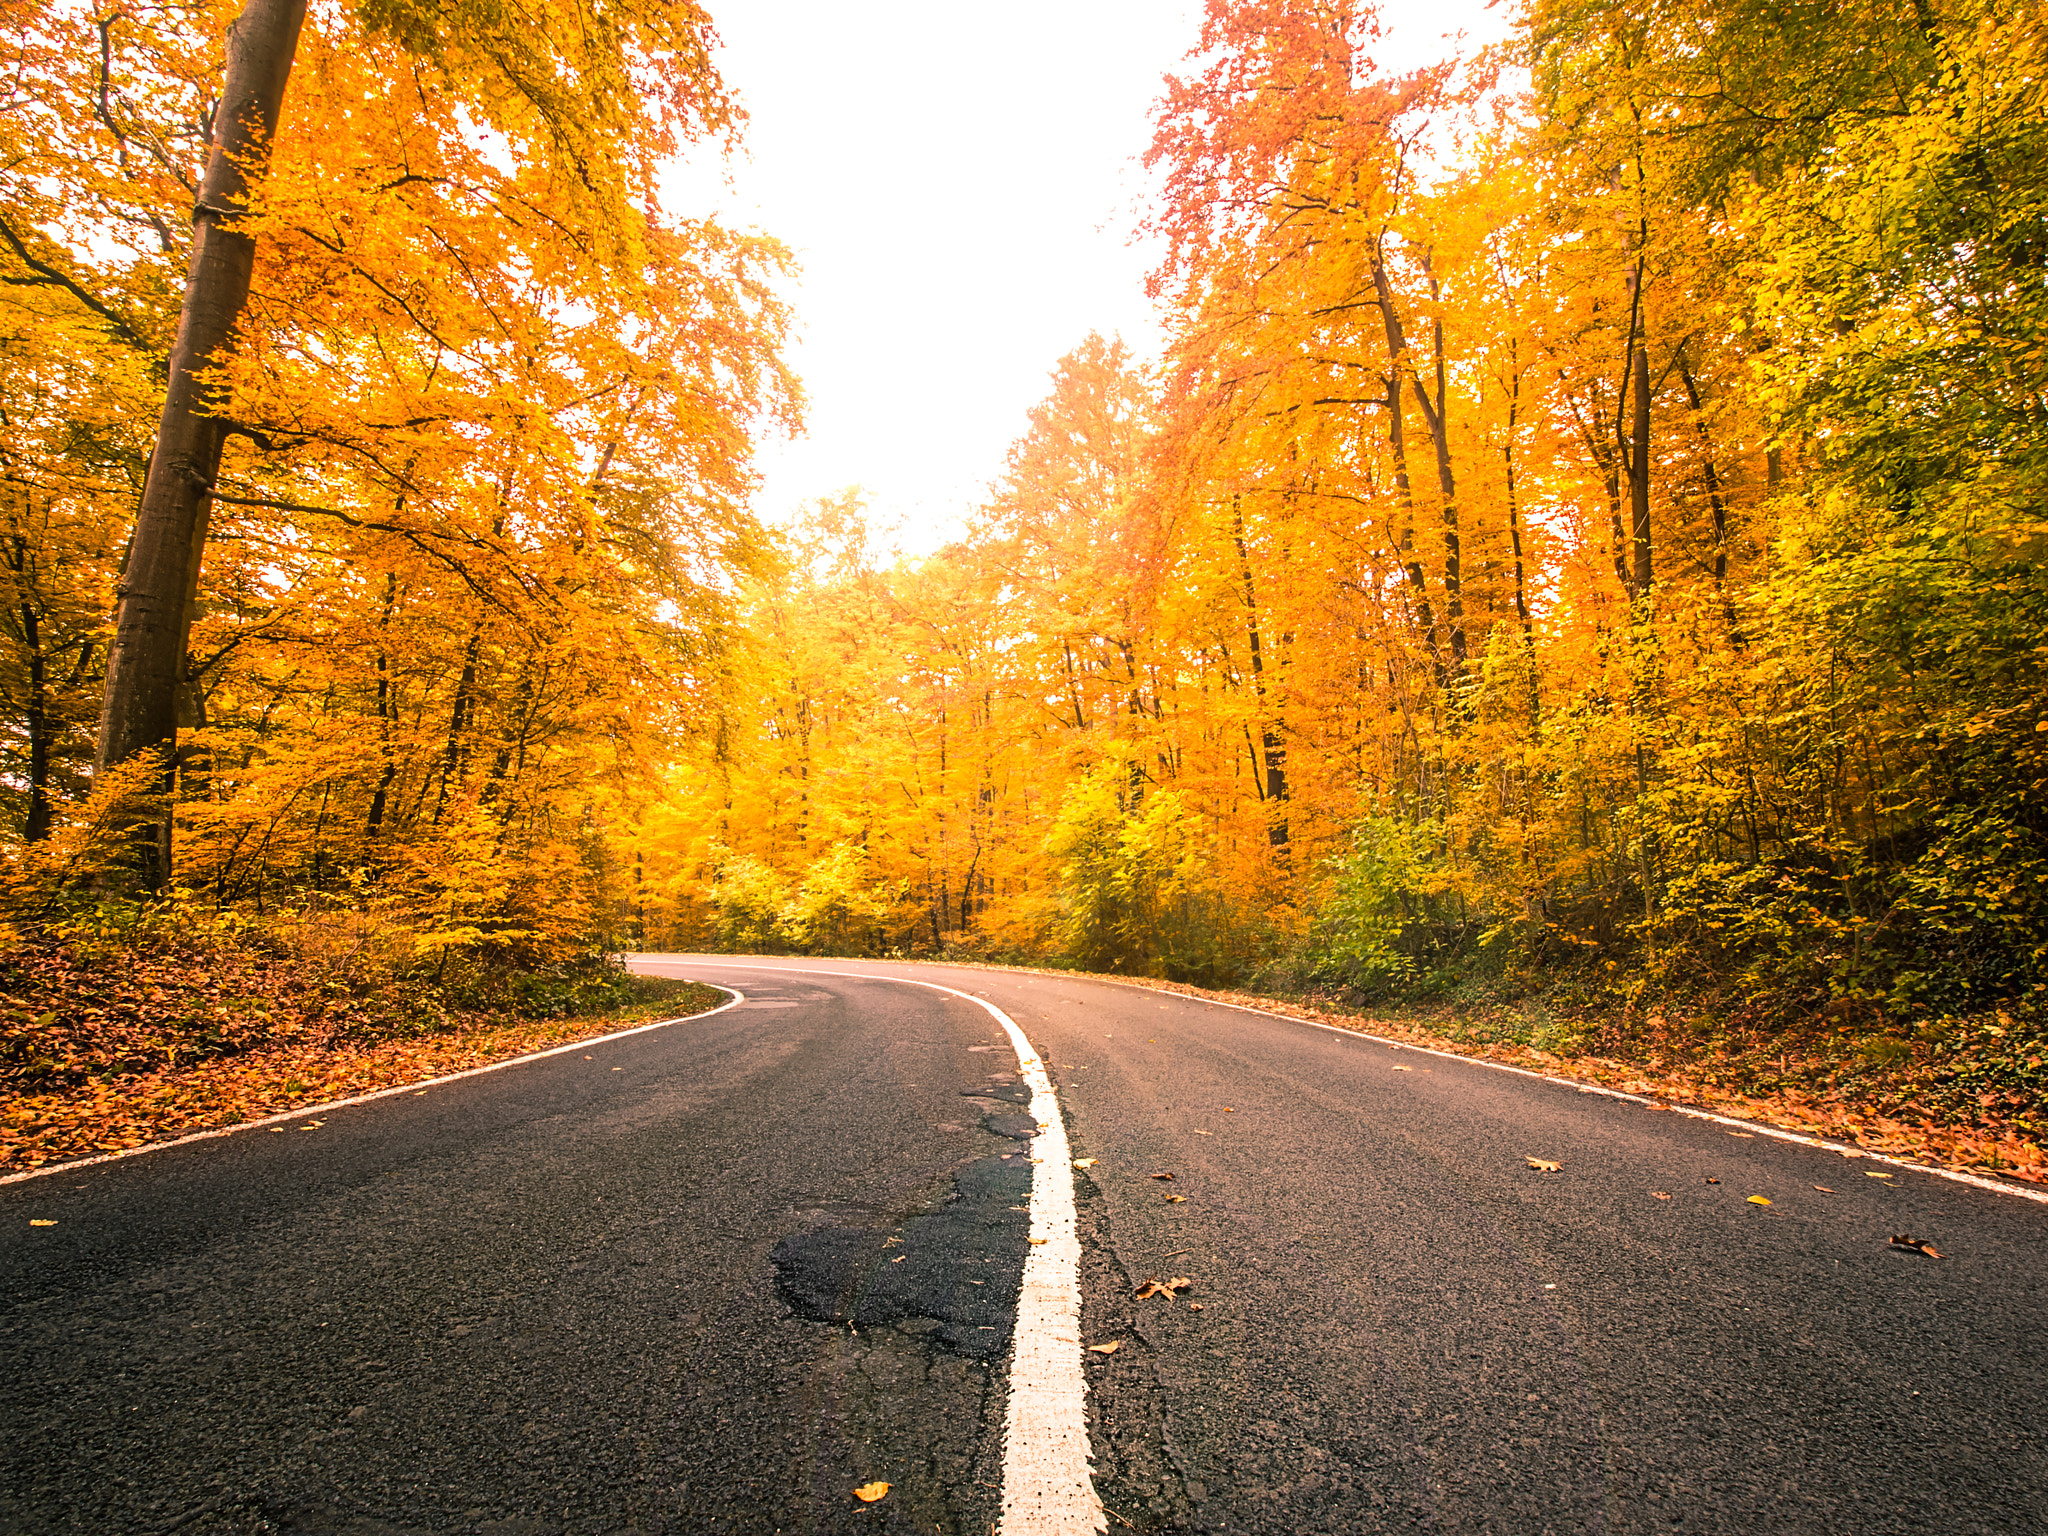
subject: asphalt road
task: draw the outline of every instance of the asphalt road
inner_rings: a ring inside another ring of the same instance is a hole
[[[1006,1372],[1032,1177],[1016,1056],[984,1010],[929,989],[736,961],[644,963],[743,990],[749,1003],[706,1018],[334,1113],[0,1188],[0,1532],[986,1532],[999,1513]],[[1483,1068],[1140,989],[1017,973],[823,962],[830,969],[936,980],[989,997],[1022,1026],[1053,1071],[1077,1169],[1084,1340],[1120,1347],[1085,1356],[1097,1485],[1113,1531],[2048,1532],[2048,1206]],[[1152,1276],[1194,1282],[1175,1297],[1133,1298]],[[1939,1260],[1890,1245],[1904,1231],[1934,1242]],[[871,1506],[850,1491],[874,1479],[893,1487]]]

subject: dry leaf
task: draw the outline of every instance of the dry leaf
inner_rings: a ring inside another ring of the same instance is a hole
[[[1189,1311],[1199,1311],[1203,1309],[1203,1304],[1198,1302],[1189,1302]]]
[[[1087,1347],[1090,1352],[1100,1353],[1105,1355],[1115,1353],[1120,1347],[1122,1340],[1113,1340],[1100,1344]]]
[[[1195,1129],[1192,1133],[1208,1136],[1214,1134],[1206,1129]]]
[[[1890,1240],[1891,1246],[1913,1250],[1933,1259],[1942,1257],[1929,1241],[1906,1235],[1894,1234]]]
[[[33,1227],[52,1227],[58,1224],[54,1219],[47,1219],[31,1218],[29,1224]]]
[[[1846,1159],[1856,1159],[1866,1156],[1861,1150],[1843,1149],[1840,1154]]]
[[[1652,1101],[1647,1107],[1656,1111],[1670,1111],[1673,1107],[1671,1103],[1659,1100],[1660,1101]]]
[[[1773,1202],[1766,1197],[1759,1195],[1752,1195],[1747,1198],[1747,1202],[1756,1205],[1766,1207],[1770,1206]]]
[[[1866,1177],[1881,1179],[1889,1179],[1893,1177],[1892,1173],[1884,1172],[1866,1171]]]
[[[1706,1177],[1704,1182],[1710,1185],[1719,1185],[1722,1181],[1717,1177]]]
[[[1149,1277],[1135,1290],[1134,1299],[1146,1299],[1156,1296],[1166,1296],[1170,1301],[1178,1291],[1192,1287],[1193,1281],[1187,1277],[1177,1277],[1163,1281],[1155,1277]]]
[[[892,1484],[878,1480],[853,1489],[853,1496],[865,1503],[877,1502],[890,1491]]]
[[[1149,1177],[1155,1180],[1174,1180],[1175,1174],[1171,1172],[1156,1172],[1149,1175]]]
[[[1041,1238],[1029,1238],[1028,1241],[1031,1245],[1036,1246],[1045,1245],[1050,1239],[1039,1237]]]
[[[1225,1106],[1222,1112],[1227,1113],[1233,1113],[1235,1109]]]
[[[1095,1166],[1098,1160],[1092,1157],[1087,1158],[1082,1158],[1073,1160],[1073,1166],[1080,1168],[1087,1168]]]
[[[903,1262],[907,1255],[899,1255],[891,1259],[890,1263],[899,1263]]]
[[[1728,1131],[1723,1134],[1740,1139],[1755,1139],[1753,1133],[1748,1133],[1736,1131]]]
[[[1816,1184],[1811,1187],[1820,1192],[1832,1194],[1836,1192],[1829,1187]]]
[[[1165,1203],[1185,1203],[1187,1198],[1176,1194],[1169,1194],[1164,1197]]]
[[[1532,1169],[1545,1172],[1556,1172],[1561,1171],[1561,1164],[1557,1162],[1538,1158],[1532,1156],[1526,1158],[1528,1166]]]
[[[1672,1198],[1668,1192],[1658,1191],[1652,1191],[1653,1197],[1662,1200],[1668,1200]]]
[[[1403,1065],[1396,1065],[1391,1070],[1406,1072],[1414,1070],[1411,1067]]]

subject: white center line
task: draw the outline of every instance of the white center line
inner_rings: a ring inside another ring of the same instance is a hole
[[[1033,1165],[1029,1233],[1012,1352],[1004,1444],[1004,1475],[1000,1536],[1098,1536],[1107,1529],[1103,1507],[1093,1485],[1085,1413],[1085,1381],[1080,1334],[1079,1247],[1069,1144],[1049,1073],[1021,1028],[998,1006],[971,993],[932,982],[865,972],[840,972],[797,967],[736,965],[707,958],[700,968],[731,968],[821,975],[913,985],[943,992],[980,1006],[1003,1027],[1018,1058],[1021,1075],[1032,1091],[1030,1111],[1039,1131],[1031,1143]]]

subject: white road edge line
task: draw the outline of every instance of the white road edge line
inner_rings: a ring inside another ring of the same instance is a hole
[[[1099,1536],[1107,1529],[1103,1507],[1093,1485],[1085,1413],[1086,1386],[1080,1335],[1079,1248],[1070,1148],[1048,1071],[1021,1028],[993,1002],[959,989],[913,978],[792,966],[724,965],[716,960],[660,961],[664,963],[828,976],[927,987],[979,1005],[1003,1027],[1019,1060],[1020,1073],[1032,1090],[1031,1112],[1039,1130],[1031,1145],[1033,1167],[1029,1233],[1013,1343],[1004,1438],[1004,1466],[1000,1536]]]
[[[340,1100],[297,1108],[255,1120],[205,1130],[170,1140],[0,1176],[0,1186],[70,1171],[248,1131],[398,1095],[421,1092],[429,1088],[559,1055],[680,1023],[708,1018],[745,1002],[744,995],[732,988],[704,983],[731,994],[731,1001],[702,1013],[670,1018],[457,1072],[434,1078],[406,1083]]]
[[[1670,1112],[1775,1139],[1888,1164],[1994,1192],[2048,1204],[2048,1193],[1957,1171],[1926,1165],[1748,1120],[1676,1104],[1667,1105]],[[1186,1001],[1235,1010],[1452,1061],[1518,1075],[1542,1082],[1642,1105],[1666,1102],[1637,1094],[1446,1051],[1239,1004],[1140,987],[1134,989],[1180,997]]]

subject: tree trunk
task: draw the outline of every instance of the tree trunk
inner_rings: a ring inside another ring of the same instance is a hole
[[[26,720],[29,742],[29,795],[23,834],[24,841],[35,842],[48,838],[54,817],[49,789],[50,753],[54,733],[45,654],[41,642],[39,620],[34,604],[26,600],[21,603],[22,632],[28,661],[28,690]]]
[[[231,344],[249,294],[255,242],[238,228],[247,206],[251,178],[265,168],[305,13],[305,0],[250,0],[228,35],[223,94],[213,120],[211,155],[193,215],[193,239],[180,320],[169,362],[167,394],[129,555],[120,583],[99,734],[97,764],[101,771],[145,751],[175,744],[177,699],[213,488],[225,432],[216,388],[201,375]],[[146,857],[145,879],[159,887],[169,875],[169,840],[163,835]]]
[[[1235,510],[1234,542],[1239,558],[1247,618],[1251,673],[1254,687],[1254,697],[1261,716],[1261,745],[1264,753],[1262,799],[1268,803],[1269,839],[1274,848],[1286,848],[1289,841],[1289,829],[1283,805],[1288,798],[1284,743],[1274,723],[1264,719],[1266,694],[1261,635],[1253,578],[1242,518]]]
[[[1722,603],[1724,620],[1732,643],[1737,649],[1745,648],[1745,643],[1727,587],[1729,529],[1727,508],[1713,453],[1713,441],[1706,421],[1702,396],[1682,350],[1676,361],[1703,451],[1703,477],[1708,497],[1715,547],[1713,575]]]
[[[1639,343],[1633,355],[1633,402],[1629,469],[1632,546],[1632,596],[1642,596],[1650,591],[1653,579],[1650,510],[1650,449],[1651,389],[1646,348]]]
[[[1447,671],[1438,647],[1436,626],[1430,603],[1424,567],[1414,548],[1415,505],[1408,463],[1402,396],[1403,380],[1410,378],[1405,337],[1395,305],[1390,279],[1376,249],[1370,263],[1377,305],[1381,313],[1389,361],[1389,373],[1383,377],[1389,421],[1389,441],[1393,456],[1396,482],[1405,521],[1399,537],[1399,556],[1418,607],[1418,621],[1426,638],[1439,687],[1447,680]]]

